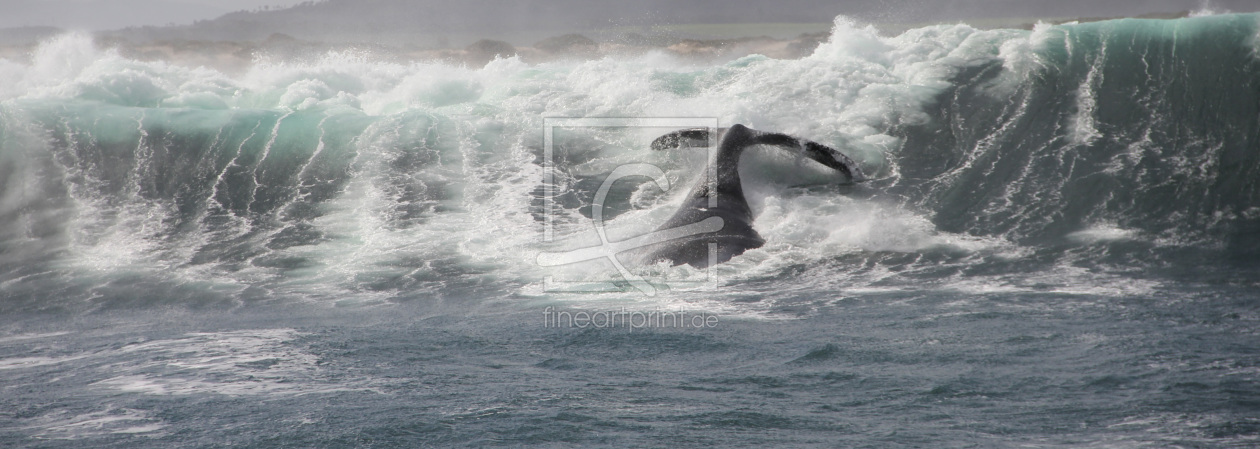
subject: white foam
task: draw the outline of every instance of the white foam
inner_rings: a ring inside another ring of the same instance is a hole
[[[88,357],[85,355],[77,356],[51,357],[21,357],[0,359],[0,370],[21,369],[59,364]]]
[[[1086,229],[1068,234],[1066,238],[1071,241],[1082,244],[1090,244],[1104,242],[1131,240],[1136,238],[1137,232],[1132,230],[1121,228],[1112,224],[1100,224]]]
[[[1190,12],[1188,17],[1202,17],[1225,14],[1231,13],[1228,9],[1224,9],[1212,4],[1211,0],[1201,0],[1200,3],[1199,8]]]
[[[500,58],[479,69],[428,62],[383,62],[357,52],[333,52],[305,61],[260,58],[241,75],[131,60],[95,48],[86,35],[68,35],[43,44],[28,67],[0,64],[0,76],[20,78],[12,97],[70,99],[90,94],[100,101],[214,109],[236,108],[369,116],[376,119],[354,142],[356,154],[345,189],[310,223],[329,238],[321,243],[266,251],[271,255],[312,261],[308,267],[285,271],[250,265],[229,272],[190,262],[196,243],[248,235],[251,220],[240,217],[233,235],[203,235],[171,243],[169,224],[177,213],[171,201],[146,198],[130,187],[120,199],[97,194],[88,184],[70,186],[75,205],[68,256],[71,268],[88,272],[122,271],[202,281],[210,278],[235,287],[265,282],[279,294],[375,303],[394,294],[373,283],[394,282],[403,289],[430,287],[423,279],[434,263],[457,263],[489,278],[531,285],[549,273],[537,264],[541,233],[536,194],[545,173],[538,161],[543,117],[715,117],[723,127],[736,123],[799,135],[843,150],[876,176],[893,176],[899,139],[885,132],[895,125],[923,123],[931,118],[923,110],[961,69],[998,61],[1017,77],[1039,67],[1037,51],[1064,31],[1040,24],[1032,33],[1006,30],[982,31],[963,25],[926,26],[895,37],[881,37],[875,28],[837,17],[831,39],[806,58],[790,61],[751,56],[723,63],[698,64],[661,53],[529,65],[516,58]],[[842,194],[799,194],[778,183],[759,194],[750,183],[759,227],[771,243],[737,258],[734,265],[756,275],[858,251],[909,252],[932,250],[973,253],[1012,247],[1001,240],[937,232],[927,216],[892,205],[849,200]],[[646,151],[652,137],[640,131],[585,130],[597,147],[592,158],[568,169],[583,175],[607,174],[620,163],[649,161],[668,167],[670,179],[685,184],[697,168],[677,156]],[[642,193],[630,200],[644,211],[626,213],[610,224],[610,229],[652,229],[674,196]],[[790,178],[808,183],[828,182],[826,174],[795,161],[768,160],[760,175],[770,179]],[[408,192],[441,190],[436,212],[404,217]],[[576,234],[590,231],[585,216],[576,208],[557,212],[559,230]],[[393,165],[410,151],[432,151],[434,162],[402,173]],[[75,179],[92,179],[88,166],[65,167]],[[682,269],[647,268],[685,278],[695,274]],[[272,234],[263,233],[247,244],[262,246]],[[136,152],[147,152],[141,128]],[[133,178],[146,169],[138,156]]]
[[[1048,66],[1041,58],[1040,54],[1054,41],[1065,39],[1065,33],[1061,26],[1053,26],[1039,21],[1030,33],[1026,33],[1022,38],[1014,38],[1006,39],[1000,44],[998,57],[1003,63],[1004,70],[1000,77],[1000,81],[993,90],[994,95],[1010,94],[1021,84],[1036,72],[1044,69]]]
[[[161,436],[158,432],[166,426],[160,419],[152,416],[150,412],[132,409],[111,407],[104,410],[75,415],[59,412],[49,416],[40,417],[37,425],[28,427],[36,438],[42,439],[75,440],[113,434],[132,434],[152,437]]]
[[[1123,297],[1148,296],[1159,290],[1163,284],[1158,281],[1132,278],[1119,274],[1099,272],[1079,267],[1062,265],[1032,274],[1024,273],[1013,275],[959,277],[943,283],[941,288],[967,294],[1018,293],[1076,295],[1090,297]]]
[[[1248,43],[1251,47],[1251,51],[1250,53],[1253,58],[1260,59],[1260,15],[1255,15],[1256,27],[1255,25],[1256,32],[1249,38]]]
[[[1078,145],[1087,145],[1104,136],[1098,131],[1095,116],[1097,105],[1096,90],[1104,81],[1102,66],[1106,60],[1107,42],[1104,38],[1098,54],[1093,56],[1093,60],[1085,79],[1078,88],[1075,100],[1075,112],[1069,119],[1069,136],[1072,142]]]
[[[324,379],[315,357],[285,343],[301,334],[292,329],[265,329],[240,331],[188,334],[180,338],[149,341],[94,355],[114,362],[109,366],[117,375],[92,384],[124,392],[157,395],[186,395],[208,393],[235,396],[262,395],[295,395],[361,389],[367,389],[367,385],[332,382]],[[124,360],[135,360],[139,363],[129,363]]]
[[[12,343],[13,342],[37,339],[43,339],[65,335],[72,334],[72,331],[58,331],[60,332],[37,333],[13,335],[4,337],[0,337],[0,344]]]

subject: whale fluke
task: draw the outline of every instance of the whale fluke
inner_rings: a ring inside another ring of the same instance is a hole
[[[857,164],[848,156],[834,149],[819,143],[785,134],[761,132],[737,124],[724,130],[717,130],[720,134],[720,141],[713,165],[715,180],[713,188],[703,178],[693,188],[673,216],[656,231],[664,231],[694,224],[716,217],[721,219],[722,227],[718,230],[687,235],[644,247],[641,253],[648,263],[667,259],[675,265],[688,264],[702,269],[725,261],[748,250],[762,246],[765,241],[752,226],[752,214],[744,195],[738,171],[739,160],[745,148],[756,145],[769,145],[796,152],[844,174],[848,183],[864,182],[868,179]],[[652,141],[651,148],[659,151],[687,147],[705,147],[710,139],[709,128],[675,130]]]

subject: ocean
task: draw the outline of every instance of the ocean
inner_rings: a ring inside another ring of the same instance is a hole
[[[840,16],[828,41],[806,58],[701,61],[660,52],[528,64],[512,56],[481,66],[383,60],[368,53],[337,51],[306,59],[259,58],[239,74],[128,58],[77,33],[42,43],[28,60],[0,62],[0,447],[828,447],[1239,448],[1260,446],[1260,14],[1224,14],[1169,20],[1118,20],[985,31],[961,24],[917,28],[892,37]],[[709,269],[625,262],[607,245],[646,234],[668,217],[689,185],[706,179],[706,149],[649,150],[652,139],[679,128],[738,124],[818,141],[853,157],[872,180],[848,185],[823,166],[772,148],[756,148],[741,161],[741,174],[764,245]],[[556,259],[592,247],[598,257]]]

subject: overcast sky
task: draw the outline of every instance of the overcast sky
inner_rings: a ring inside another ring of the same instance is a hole
[[[233,11],[250,10],[265,6],[286,8],[305,0],[0,0],[0,28],[28,26],[52,26],[74,29],[101,30],[114,29],[132,26],[178,24],[187,24],[197,20],[214,18]]]
[[[233,11],[257,9],[261,7],[280,8],[291,6],[305,0],[0,0],[0,28],[28,26],[52,26],[69,29],[108,30],[131,26],[181,24],[189,24],[196,20],[212,19]],[[1260,0],[834,0],[838,7],[869,10],[873,8],[904,12],[923,11],[933,17],[946,15],[964,17],[1000,16],[1033,17],[1079,17],[1124,15],[1148,12],[1170,12],[1199,9],[1205,6],[1213,10],[1254,11],[1260,7]],[[459,2],[463,0],[397,0],[401,2]],[[740,5],[740,0],[733,0],[725,5]],[[829,21],[830,17],[819,17],[819,22]]]

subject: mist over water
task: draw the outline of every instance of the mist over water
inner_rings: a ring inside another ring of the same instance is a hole
[[[1245,446],[1258,438],[1257,271],[1260,260],[1260,16],[1234,13],[1172,20],[1117,20],[1010,30],[939,24],[889,37],[851,19],[837,17],[831,38],[806,58],[784,61],[758,55],[706,62],[658,53],[531,64],[503,57],[479,68],[434,62],[385,62],[360,52],[330,52],[314,59],[259,58],[241,74],[130,59],[74,33],[42,43],[28,61],[0,60],[0,314],[0,386],[11,391],[0,419],[0,440],[19,446],[314,445],[647,445],[634,436],[680,437],[679,445],[891,445],[1081,447]],[[820,166],[763,147],[748,154],[740,168],[764,245],[707,271],[659,264],[631,268],[652,279],[718,279],[714,290],[669,289],[649,298],[624,282],[610,262],[540,267],[538,254],[598,244],[589,207],[603,180],[623,164],[648,163],[662,168],[673,187],[664,192],[642,177],[618,182],[604,213],[614,239],[645,233],[663,221],[706,164],[704,150],[650,151],[649,142],[673,128],[577,127],[558,129],[547,161],[547,118],[704,118],[800,136],[837,148],[861,163],[873,181],[850,187]],[[703,329],[551,328],[543,325],[548,310],[684,310],[717,315],[721,325]],[[613,281],[622,291],[588,295],[548,291],[548,277],[593,284]],[[555,163],[553,209],[546,198],[547,163]],[[557,241],[543,238],[549,218]]]

